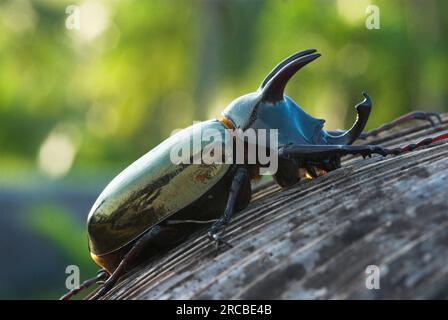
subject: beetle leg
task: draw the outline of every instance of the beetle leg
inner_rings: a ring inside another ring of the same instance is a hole
[[[128,266],[133,263],[138,256],[144,248],[147,243],[153,240],[163,231],[163,228],[169,228],[156,225],[149,230],[140,237],[136,242],[133,247],[129,250],[121,261],[118,266],[111,275],[105,282],[101,289],[91,297],[91,300],[95,300],[102,296],[110,290],[116,283],[121,276],[125,273]]]
[[[296,157],[307,160],[324,160],[328,159],[332,157],[338,157],[351,154],[359,154],[365,156],[372,154],[380,154],[384,156],[388,154],[386,149],[380,146],[370,145],[354,145],[356,146],[348,145],[288,145],[279,149],[279,157],[284,158]]]
[[[384,124],[380,127],[361,134],[358,139],[366,140],[369,137],[376,136],[380,133],[388,130],[399,125],[412,120],[423,120],[428,121],[433,127],[437,126],[433,119],[434,118],[442,125],[442,119],[439,113],[430,112],[414,111],[416,112],[411,112],[402,116],[396,119],[389,123]]]
[[[68,300],[70,299],[81,291],[88,288],[94,284],[96,284],[107,279],[108,275],[108,274],[104,269],[100,269],[98,272],[96,277],[89,279],[85,281],[77,288],[71,290],[65,294],[59,299],[62,300]]]
[[[406,145],[402,147],[391,148],[387,148],[377,145],[300,145],[287,145],[279,149],[279,156],[283,158],[297,157],[306,160],[312,160],[327,159],[333,157],[338,157],[346,155],[354,155],[358,154],[364,157],[370,156],[374,154],[379,154],[383,156],[390,155],[396,155],[411,151],[419,147],[429,145],[435,142],[448,139],[448,133],[447,133],[431,138],[426,138],[416,143]]]
[[[395,155],[405,153],[413,150],[422,146],[426,146],[436,142],[448,139],[448,133],[446,133],[430,138],[426,138],[416,143],[412,143],[404,146],[391,149],[389,149],[390,154],[394,154]]]
[[[305,172],[300,172],[299,162],[295,158],[289,159],[285,159],[279,158],[278,165],[278,169],[274,176],[275,181],[282,187],[288,187],[297,183],[303,177],[305,177]]]
[[[305,168],[309,175],[313,178],[317,178],[318,176],[318,174],[313,166],[307,161],[305,163]]]
[[[233,248],[233,245],[232,245],[228,242],[223,239],[221,235],[219,235],[216,233],[211,233],[209,230],[208,237],[210,240],[215,242],[217,248],[219,248],[220,245],[224,245],[228,247],[229,248]]]
[[[224,244],[230,247],[232,247],[228,242],[224,241],[219,233],[222,233],[230,221],[234,212],[235,205],[239,191],[244,182],[248,177],[248,173],[246,168],[240,167],[236,172],[233,179],[230,189],[229,197],[227,203],[226,208],[222,217],[217,221],[213,224],[208,233],[209,239],[215,242],[217,246]]]

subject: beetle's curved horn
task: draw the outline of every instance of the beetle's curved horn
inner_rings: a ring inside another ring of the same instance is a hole
[[[336,145],[344,145],[342,144],[348,145],[352,144],[361,134],[364,129],[371,111],[372,103],[371,99],[367,93],[363,92],[364,100],[356,105],[356,109],[358,114],[355,122],[353,126],[342,134],[337,136],[328,135],[327,140],[329,144]]]
[[[263,88],[261,93],[264,101],[268,101],[275,102],[283,99],[284,91],[286,85],[292,76],[299,70],[304,66],[314,60],[320,56],[321,55],[317,53],[305,55],[288,63],[269,80],[268,81]]]
[[[288,57],[282,61],[272,69],[272,70],[265,78],[261,84],[259,90],[263,89],[270,79],[276,74],[286,65],[292,61],[293,61],[303,56],[316,52],[316,49],[308,49],[296,53]]]

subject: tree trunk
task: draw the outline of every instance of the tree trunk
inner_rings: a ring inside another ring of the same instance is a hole
[[[443,141],[400,156],[364,158],[360,157],[345,157],[342,168],[316,179],[301,181],[294,187],[282,190],[271,182],[257,187],[251,205],[235,216],[227,230],[225,238],[235,246],[231,249],[221,249],[218,253],[206,237],[206,229],[157,260],[137,267],[126,275],[118,285],[106,295],[106,299],[321,299],[393,299],[448,298],[448,144]],[[368,142],[394,146],[412,142],[448,129],[448,116],[444,115],[444,125],[434,129],[424,122],[418,121],[381,135]],[[374,281],[375,272],[366,274],[367,267],[372,265],[379,267],[379,284]],[[375,283],[379,285],[379,289],[367,289]]]

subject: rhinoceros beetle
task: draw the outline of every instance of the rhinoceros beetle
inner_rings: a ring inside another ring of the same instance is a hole
[[[221,237],[225,228],[232,218],[233,213],[247,207],[251,198],[251,180],[257,178],[256,170],[259,164],[232,164],[224,163],[202,164],[174,164],[169,160],[170,149],[179,144],[190,144],[190,130],[183,130],[173,135],[129,166],[110,182],[94,204],[89,214],[87,223],[89,248],[93,260],[103,268],[95,278],[86,281],[77,289],[71,291],[61,298],[67,299],[83,289],[97,282],[104,282],[103,287],[91,298],[98,298],[111,288],[130,266],[135,265],[140,257],[153,256],[168,247],[174,246],[200,227],[200,222],[212,223],[208,233],[209,239],[217,244],[231,245]],[[418,112],[410,113],[374,130],[363,133],[372,107],[372,100],[365,92],[363,101],[356,105],[357,119],[349,130],[328,131],[323,128],[324,120],[317,119],[308,114],[290,98],[284,94],[285,87],[292,76],[303,67],[320,56],[313,48],[292,55],[281,62],[268,74],[257,91],[237,98],[222,113],[222,118],[203,122],[198,125],[222,132],[231,129],[278,129],[278,135],[278,170],[272,177],[282,187],[288,187],[299,181],[304,170],[312,177],[318,177],[317,171],[331,171],[340,167],[342,155],[397,155],[448,137],[448,133],[399,148],[385,148],[378,145],[351,145],[358,139],[366,139],[411,119],[423,119],[435,124],[432,118],[442,121],[438,113]]]

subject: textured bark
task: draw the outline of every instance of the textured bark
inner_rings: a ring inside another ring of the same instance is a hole
[[[257,188],[250,206],[235,216],[224,237],[233,244],[235,248],[216,251],[206,237],[206,229],[155,261],[150,261],[133,269],[105,298],[114,299],[323,299],[448,298],[448,143],[441,142],[403,155],[365,159],[361,157],[345,157],[342,168],[313,180],[306,180],[289,189],[281,190],[271,182]],[[448,129],[448,118],[445,114],[443,126],[434,129],[425,122],[416,122],[381,135],[369,141],[387,146],[396,146],[415,141]],[[380,267],[380,290],[366,290],[366,269],[370,264]]]

